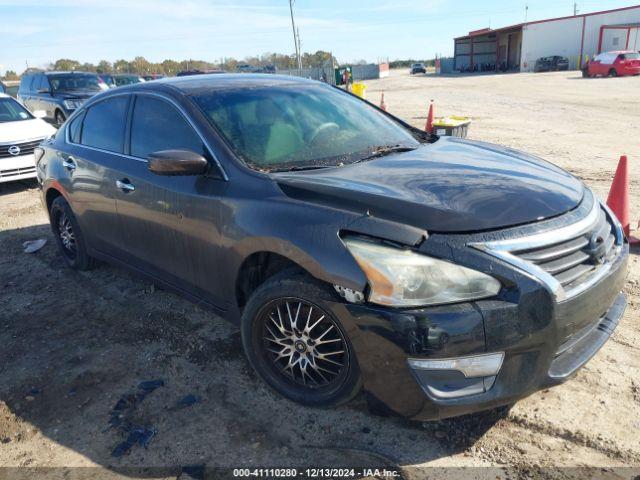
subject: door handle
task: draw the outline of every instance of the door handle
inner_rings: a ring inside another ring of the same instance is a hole
[[[75,160],[71,155],[67,158],[62,160],[62,165],[69,171],[74,171],[77,167]]]
[[[128,179],[124,179],[122,180],[118,180],[115,182],[117,187],[126,193],[131,192],[135,190],[135,186],[130,183],[129,183]]]

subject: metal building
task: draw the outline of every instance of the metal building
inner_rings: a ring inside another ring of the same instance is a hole
[[[454,48],[455,70],[463,72],[502,71],[532,71],[538,58],[557,55],[569,58],[570,69],[580,69],[585,59],[602,51],[617,50],[640,50],[640,5],[603,11],[522,23],[497,29],[486,28],[472,31],[468,34],[454,39]]]

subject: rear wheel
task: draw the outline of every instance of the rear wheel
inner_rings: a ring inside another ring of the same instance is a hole
[[[361,387],[359,370],[353,348],[340,322],[330,311],[326,302],[332,298],[331,293],[308,277],[299,274],[292,277],[280,276],[273,277],[257,289],[250,299],[243,313],[241,330],[244,349],[251,364],[262,379],[279,393],[289,399],[308,406],[334,406],[348,401],[358,393]]]
[[[613,68],[611,70],[610,68],[609,75],[611,77],[617,77],[618,75],[617,70]]]
[[[61,195],[53,201],[50,211],[50,222],[57,244],[65,262],[69,267],[78,270],[87,270],[93,267],[95,263],[94,259],[88,255],[85,240],[74,214],[66,200]]]

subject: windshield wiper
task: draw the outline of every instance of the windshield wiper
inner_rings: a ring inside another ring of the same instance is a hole
[[[299,165],[297,166],[293,166],[285,168],[270,170],[272,172],[280,172],[299,171],[319,169],[331,167],[336,165]]]
[[[394,153],[398,153],[412,151],[418,147],[409,147],[398,144],[396,145],[386,145],[376,146],[371,149],[371,154],[367,156],[357,160],[353,163],[361,162],[381,157]]]

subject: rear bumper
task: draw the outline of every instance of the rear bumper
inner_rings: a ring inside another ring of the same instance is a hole
[[[35,178],[36,176],[35,162],[33,154],[32,154],[13,157],[0,158],[0,183],[1,183],[24,179]]]
[[[640,75],[640,67],[627,67],[618,70],[620,76],[621,75]]]
[[[369,305],[335,304],[334,311],[347,330],[357,355],[365,390],[396,414],[416,420],[434,420],[486,410],[512,403],[537,391],[566,381],[604,345],[618,324],[626,306],[624,295],[620,293],[626,277],[628,249],[626,244],[606,277],[581,294],[557,305],[542,287],[515,303],[499,300],[477,302],[407,311],[382,308]],[[492,377],[466,379],[460,371],[451,370],[434,376],[409,366],[408,359],[453,359],[504,351],[504,357],[498,373]],[[470,385],[469,391],[478,392],[478,380],[481,392],[456,398],[443,398],[433,394],[441,385]],[[574,332],[566,328],[571,324],[578,326]],[[435,390],[430,383],[437,382]]]

